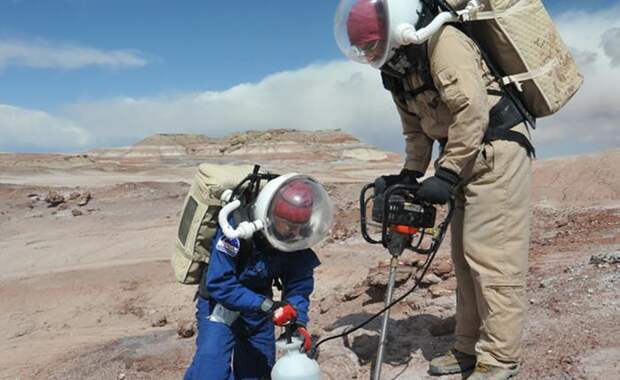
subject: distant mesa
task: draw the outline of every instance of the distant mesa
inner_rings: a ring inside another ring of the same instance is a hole
[[[391,154],[380,150],[370,145],[362,143],[359,139],[339,129],[330,130],[306,131],[291,129],[272,129],[260,131],[254,130],[235,133],[219,138],[198,134],[173,134],[161,133],[148,137],[129,147],[95,149],[87,153],[92,156],[99,158],[122,158],[161,159],[191,157],[199,158],[208,157],[237,156],[267,156],[271,158],[294,159],[315,159],[319,156],[327,160],[350,159],[369,161],[380,161],[388,159]]]
[[[133,145],[133,147],[144,146],[153,146],[170,145],[168,146],[178,145],[185,146],[194,144],[206,144],[213,143],[214,139],[202,134],[189,134],[179,133],[175,134],[159,133],[144,139]]]

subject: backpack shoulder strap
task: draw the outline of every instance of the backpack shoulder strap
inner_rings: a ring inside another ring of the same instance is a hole
[[[433,80],[430,70],[430,63],[428,55],[427,42],[419,46],[408,45],[402,48],[397,55],[401,56],[395,58],[401,60],[405,58],[407,65],[402,73],[390,67],[390,62],[381,68],[381,75],[384,88],[391,92],[397,97],[403,101],[407,99],[410,100],[427,91],[436,91],[436,87]],[[407,89],[404,83],[405,78],[416,71],[421,77],[423,84],[419,87],[412,89]]]
[[[241,274],[249,260],[252,254],[252,244],[250,240],[240,239],[240,246],[239,253],[237,258],[236,267],[236,271],[237,275]]]

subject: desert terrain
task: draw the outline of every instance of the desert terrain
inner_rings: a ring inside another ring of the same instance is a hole
[[[336,218],[329,238],[316,249],[323,264],[317,269],[309,329],[319,339],[352,327],[381,308],[387,279],[389,255],[382,247],[366,243],[360,235],[358,198],[361,187],[380,175],[399,172],[403,157],[360,142],[353,136],[337,130],[310,132],[276,130],[235,134],[219,139],[198,135],[155,135],[131,147],[95,150],[78,154],[0,154],[0,379],[128,379],[180,379],[194,352],[194,287],[176,283],[170,264],[180,209],[197,165],[202,162],[257,163],[277,173],[297,171],[312,175],[325,185],[336,206]],[[620,370],[620,149],[594,154],[535,161],[532,194],[533,225],[528,284],[529,316],[525,334],[525,363],[517,379],[617,379]],[[448,349],[452,343],[456,285],[449,256],[449,235],[421,288],[392,309],[383,375],[384,379],[433,379],[427,372],[428,361]],[[368,379],[379,336],[380,319],[344,339],[338,339],[322,345],[318,359],[326,379]],[[405,252],[398,274],[397,296],[409,288],[423,256]],[[462,379],[459,374],[440,379]]]

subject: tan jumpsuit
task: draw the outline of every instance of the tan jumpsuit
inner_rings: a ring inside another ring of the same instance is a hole
[[[451,224],[453,258],[457,280],[456,350],[477,355],[479,362],[500,366],[507,366],[520,361],[523,326],[526,313],[525,278],[528,268],[528,254],[530,235],[530,196],[531,160],[524,148],[514,142],[500,140],[484,144],[482,140],[489,121],[489,111],[501,97],[497,95],[489,95],[486,90],[499,89],[482,58],[476,45],[462,32],[451,26],[445,26],[428,43],[430,70],[437,91],[427,91],[404,103],[394,97],[401,118],[406,142],[406,168],[425,172],[430,162],[433,140],[448,139],[445,147],[436,164],[454,171],[464,180],[462,187],[457,190],[457,208]],[[415,73],[405,79],[405,88],[410,90],[420,87],[423,83],[419,75]],[[513,129],[529,136],[526,126],[522,124]]]

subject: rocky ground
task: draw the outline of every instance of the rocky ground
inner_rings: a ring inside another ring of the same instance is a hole
[[[258,162],[275,171],[304,171],[324,182],[338,209],[330,238],[317,249],[323,265],[317,270],[310,329],[318,339],[342,332],[381,309],[387,278],[389,255],[382,248],[368,244],[360,237],[358,197],[362,186],[380,174],[398,172],[401,157],[377,150],[339,131],[305,132],[279,130],[236,134],[220,140],[203,136],[157,135],[131,147],[65,155],[0,154],[0,327],[0,379],[179,379],[193,354],[193,287],[176,284],[169,263],[178,214],[197,162]],[[536,162],[533,189],[533,234],[530,254],[531,270],[528,280],[529,318],[526,330],[524,367],[517,379],[614,379],[620,371],[620,331],[617,326],[620,310],[620,152],[616,150],[593,155]],[[455,281],[448,251],[449,235],[421,287],[392,309],[383,375],[384,379],[431,379],[426,372],[428,360],[449,348],[453,340]],[[322,344],[319,359],[326,379],[369,379],[380,329],[379,319],[345,338]],[[425,257],[405,252],[398,269],[396,297],[410,288]],[[442,378],[462,379],[461,375]]]

